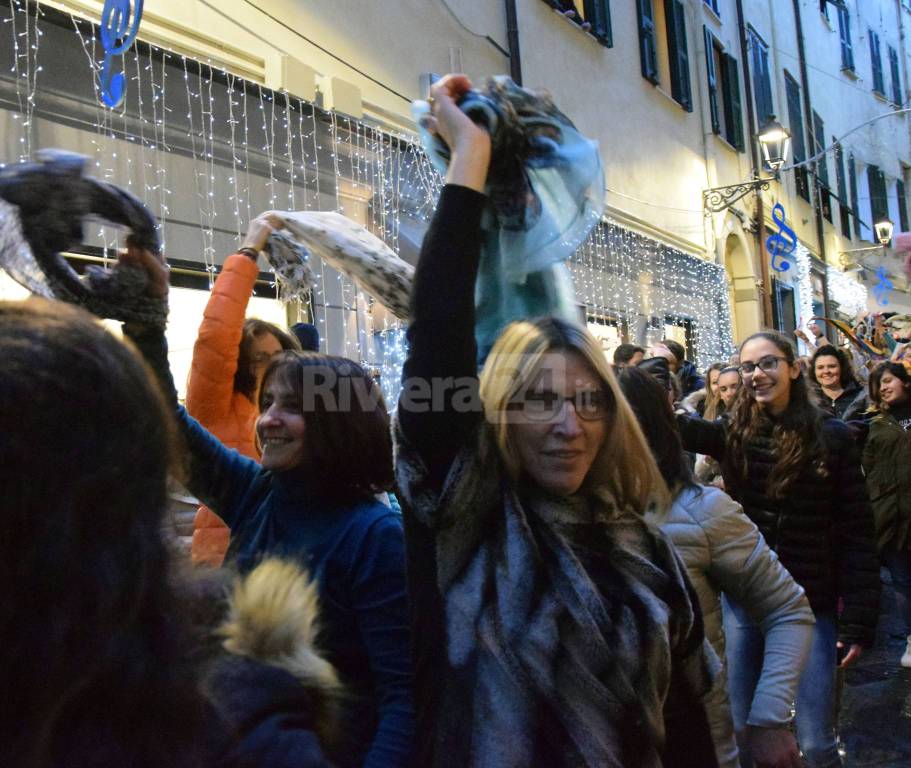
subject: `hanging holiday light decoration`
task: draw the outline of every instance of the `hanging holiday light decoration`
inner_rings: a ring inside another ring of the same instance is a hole
[[[830,298],[838,305],[839,312],[852,317],[866,310],[868,295],[866,287],[843,272],[831,266],[827,266],[827,279]]]
[[[396,252],[413,263],[444,182],[412,136],[321,109],[290,94],[275,92],[201,61],[135,40],[123,50],[123,87],[116,109],[102,97],[103,69],[112,49],[96,24],[25,0],[11,0],[8,17],[0,17],[14,40],[11,61],[19,109],[12,117],[19,134],[20,160],[31,155],[39,72],[38,42],[46,30],[55,34],[55,67],[75,48],[93,72],[95,122],[89,135],[95,175],[131,189],[157,215],[163,252],[171,241],[198,254],[210,279],[216,274],[218,257],[230,251],[252,217],[265,209],[336,210],[356,217]],[[579,301],[598,323],[615,325],[630,337],[643,319],[648,341],[663,337],[667,325],[687,328],[699,367],[728,357],[732,348],[732,331],[725,272],[720,266],[662,244],[608,219],[595,229],[570,262]],[[298,319],[310,318],[319,328],[323,351],[348,355],[375,372],[388,403],[395,403],[406,349],[405,328],[347,278],[316,259],[312,295],[298,306]],[[99,229],[98,240],[110,254],[117,242],[115,232]],[[120,0],[108,21],[121,23],[129,3]],[[132,19],[137,27],[142,4],[134,2]],[[78,39],[72,46],[63,38],[67,30]]]
[[[813,297],[811,277],[811,258],[809,250],[801,243],[797,241],[794,249],[793,256],[796,267],[794,281],[798,296],[799,316],[798,326],[803,329],[813,316]]]

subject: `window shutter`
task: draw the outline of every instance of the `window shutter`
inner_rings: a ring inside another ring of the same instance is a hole
[[[873,90],[885,96],[885,90],[879,41],[878,34],[869,29],[869,34],[871,54],[871,60],[873,79]]]
[[[885,178],[883,172],[876,166],[868,166],[868,181],[870,192],[871,203],[872,225],[888,216],[888,204],[887,200]]]
[[[813,115],[813,140],[814,144],[813,151],[814,156],[822,151],[825,147],[825,141],[824,124],[820,116],[814,110]],[[828,158],[825,154],[816,161],[816,169],[818,181],[828,187],[829,185]]]
[[[905,184],[900,178],[896,183],[896,190],[899,215],[899,226],[901,232],[909,232],[909,222],[907,210],[907,204],[905,196]]]
[[[785,73],[786,94],[789,126],[792,137],[792,146],[794,163],[800,163],[806,160],[806,141],[802,115],[802,111],[800,95],[800,86],[789,74]],[[795,181],[797,194],[809,202],[810,197],[807,168],[805,166],[795,169]]]
[[[843,147],[839,144],[835,143],[834,157],[839,208],[839,212],[842,234],[847,238],[851,238],[850,219],[850,212],[848,206],[848,202],[847,185],[845,176]],[[838,141],[833,136],[833,143]]]
[[[800,87],[790,76],[785,75],[788,112],[788,118],[792,136],[792,147],[794,162],[799,163],[807,159],[804,128],[802,118],[802,110],[800,96]]]
[[[673,98],[688,111],[692,111],[692,102],[687,43],[684,6],[681,0],[665,0],[665,6],[668,23],[668,41],[671,75],[671,89]]]
[[[836,144],[833,152],[836,172],[836,180],[839,204],[847,206],[847,190],[844,171],[844,165],[843,150],[840,144]]]
[[[897,52],[893,47],[889,46],[889,54],[892,84],[892,99],[894,104],[900,105],[904,102],[902,91],[899,66],[899,61]]]
[[[725,106],[725,121],[728,141],[740,151],[744,149],[742,114],[742,108],[740,92],[737,59],[727,54],[722,54],[722,59],[724,70],[724,82],[726,91]]]
[[[641,70],[643,76],[654,84],[658,84],[658,74],[654,16],[652,5],[652,0],[637,0],[639,28]]]
[[[721,125],[719,116],[718,99],[717,77],[714,58],[714,39],[712,34],[708,28],[704,25],[705,55],[709,97],[709,102],[712,131],[716,134],[721,134]]]
[[[851,205],[854,216],[854,229],[855,235],[858,239],[862,238],[858,193],[857,177],[855,163],[853,153],[848,157],[848,166],[849,186],[851,198]]]
[[[757,123],[760,129],[774,112],[772,98],[767,46],[751,27],[749,31],[750,37],[750,45],[757,117]]]
[[[590,32],[603,43],[608,47],[612,47],[612,31],[610,13],[610,5],[609,0],[585,0],[584,4],[585,20],[591,24]]]
[[[850,31],[850,17],[847,8],[839,6],[838,10],[842,63],[842,68],[854,71],[854,64],[853,49]]]

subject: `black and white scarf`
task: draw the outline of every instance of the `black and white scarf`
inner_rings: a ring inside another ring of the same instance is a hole
[[[618,509],[605,490],[562,501],[532,494],[520,497],[504,472],[485,425],[477,448],[463,451],[454,462],[441,493],[432,487],[423,463],[396,428],[396,469],[406,517],[434,532],[437,581],[434,587],[444,608],[447,670],[440,670],[441,710],[437,719],[437,744],[470,743],[469,765],[487,768],[511,768],[540,764],[541,739],[550,740],[545,751],[558,756],[561,765],[659,768],[669,708],[689,706],[708,692],[719,662],[703,638],[694,596],[684,576],[684,568],[668,540],[636,514]],[[444,733],[465,709],[472,711],[468,733]],[[455,765],[467,755],[455,758],[437,753],[436,765]]]

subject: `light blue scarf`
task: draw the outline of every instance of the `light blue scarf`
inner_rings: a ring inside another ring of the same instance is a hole
[[[484,359],[504,326],[513,321],[552,315],[577,323],[582,319],[566,260],[585,241],[600,219],[604,205],[603,170],[597,144],[581,135],[569,119],[554,106],[549,97],[522,89],[506,76],[491,78],[483,92],[471,91],[458,104],[463,111],[492,134],[492,157],[487,183],[488,205],[481,225],[485,233],[476,288],[476,335],[480,360]],[[422,123],[431,109],[426,101],[413,102],[413,116],[420,127],[423,144],[435,167],[444,175],[450,159],[450,149],[437,137],[424,130]]]

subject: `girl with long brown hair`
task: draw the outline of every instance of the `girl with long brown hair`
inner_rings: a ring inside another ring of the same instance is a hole
[[[800,682],[796,702],[798,741],[810,767],[841,766],[834,729],[835,671],[839,649],[845,653],[840,666],[847,666],[872,644],[877,616],[879,577],[873,542],[872,518],[857,450],[849,427],[814,406],[791,343],[778,332],[764,331],[746,338],[739,351],[744,390],[733,402],[727,420],[710,422],[686,415],[679,420],[686,449],[711,455],[721,462],[726,490],[740,503],[797,582],[805,589],[816,619],[811,656]],[[762,725],[747,720],[762,657],[763,641],[760,631],[743,608],[727,600],[725,618],[732,709],[736,729]],[[839,599],[844,603],[842,613],[837,615]]]

